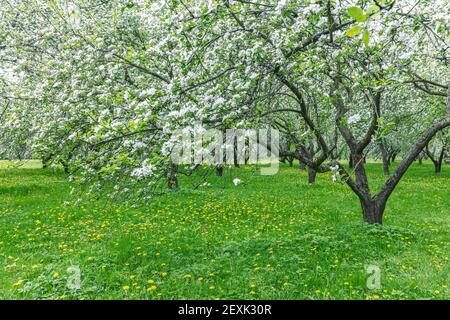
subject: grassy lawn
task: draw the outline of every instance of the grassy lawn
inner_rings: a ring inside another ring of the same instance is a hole
[[[450,233],[450,171],[447,165],[441,175],[435,175],[431,163],[413,166],[389,200],[383,227],[371,227],[363,225],[358,201],[346,186],[331,182],[330,174],[320,174],[316,185],[306,185],[306,172],[283,166],[276,176],[261,176],[253,173],[251,168],[234,169],[220,178],[212,176],[208,179],[212,186],[193,190],[188,188],[156,198],[151,203],[133,208],[100,201],[66,205],[75,198],[70,193],[70,185],[62,172],[52,169],[0,169],[0,298],[111,299],[336,299],[450,299]],[[367,289],[367,265],[377,265],[381,271],[381,289]],[[74,273],[66,271],[72,265],[81,271],[81,288],[77,290],[67,288],[67,282]],[[371,179],[377,186],[384,180],[381,164],[368,164]],[[238,176],[244,183],[235,187],[231,180]],[[182,185],[187,186],[189,181],[182,181]]]

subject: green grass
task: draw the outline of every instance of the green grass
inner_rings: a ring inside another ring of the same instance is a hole
[[[24,160],[10,161],[0,160],[0,169],[15,169],[19,168],[32,169],[42,168],[42,164],[41,161],[37,160]]]
[[[331,182],[330,174],[320,174],[316,185],[306,185],[306,172],[283,166],[276,176],[261,176],[253,173],[251,168],[234,169],[223,177],[210,176],[211,187],[192,190],[188,188],[156,198],[150,203],[132,209],[104,201],[66,205],[75,198],[70,193],[70,185],[61,171],[52,169],[0,169],[0,298],[5,299],[216,299],[449,299],[450,196],[449,192],[450,170],[445,166],[443,174],[435,175],[431,164],[413,165],[388,202],[384,227],[370,227],[363,224],[358,201],[346,186]],[[367,265],[378,265],[381,270],[381,288],[376,290],[367,289]],[[79,290],[68,289],[67,281],[71,274],[67,269],[72,266],[80,267],[82,284]],[[379,186],[383,180],[381,164],[367,164],[373,186]],[[235,187],[230,180],[237,176],[245,183]],[[189,186],[188,181],[182,181],[182,185]]]

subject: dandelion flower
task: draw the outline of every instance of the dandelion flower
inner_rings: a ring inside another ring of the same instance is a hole
[[[19,286],[23,284],[24,282],[24,280],[20,279],[15,283],[14,282],[13,286]]]

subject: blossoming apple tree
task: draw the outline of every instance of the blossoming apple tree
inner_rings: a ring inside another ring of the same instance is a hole
[[[7,99],[15,111],[6,115],[10,127],[30,134],[34,149],[42,158],[62,163],[71,176],[88,183],[94,191],[110,185],[115,191],[111,195],[130,193],[147,196],[165,180],[171,188],[177,187],[177,174],[192,172],[196,166],[180,168],[170,160],[175,143],[172,133],[181,130],[193,134],[212,128],[221,130],[266,125],[277,128],[294,142],[295,148],[287,151],[308,166],[312,183],[317,172],[334,171],[333,176],[348,185],[360,200],[364,219],[367,223],[381,223],[387,200],[411,164],[437,133],[450,125],[450,106],[448,89],[448,5],[445,1],[339,0],[245,0],[71,1],[5,1],[0,7],[1,18],[0,61],[2,70],[14,69],[19,76]],[[410,136],[402,146],[402,161],[378,192],[371,191],[364,165],[365,157],[376,149],[385,150],[390,138],[401,130],[400,136]],[[339,160],[342,148],[350,154],[354,169],[348,169]],[[421,119],[415,131],[403,130],[412,119]],[[418,96],[423,103],[431,102],[425,108],[412,98]]]

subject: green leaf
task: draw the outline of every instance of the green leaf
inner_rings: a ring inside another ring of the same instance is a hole
[[[360,26],[353,26],[353,27],[349,29],[346,33],[346,36],[351,37],[353,37],[359,35],[361,33],[362,27]]]
[[[365,22],[367,18],[362,9],[358,7],[349,7],[348,10],[349,15],[354,18],[357,22]]]
[[[370,37],[368,29],[365,29],[363,33],[362,38],[365,44],[366,48],[370,47],[369,46]]]

